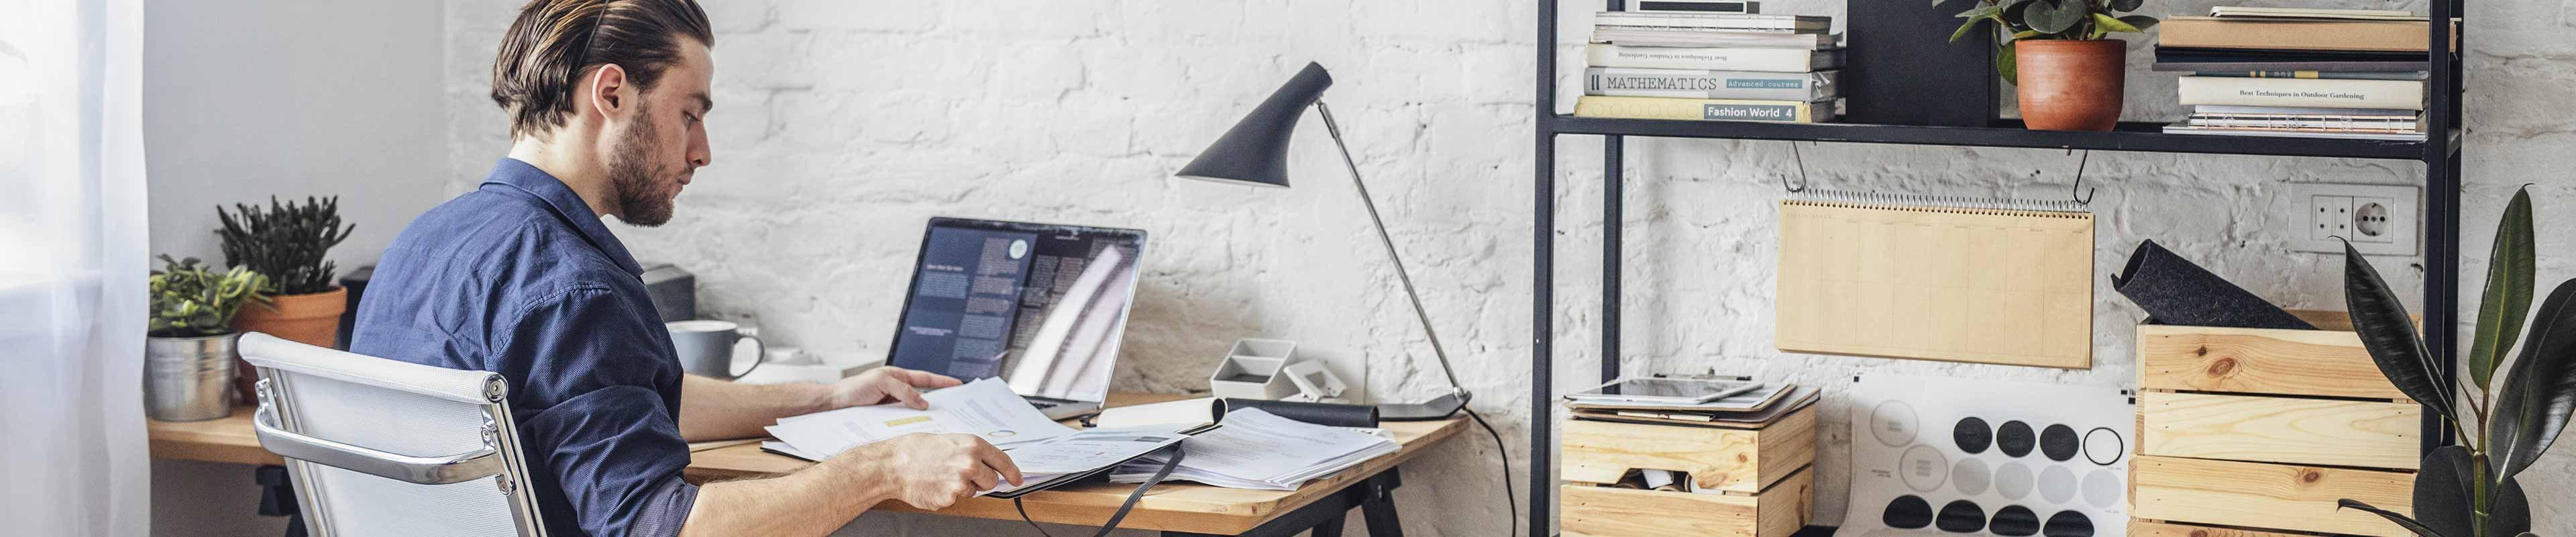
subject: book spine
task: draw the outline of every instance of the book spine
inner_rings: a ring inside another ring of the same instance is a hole
[[[2352,80],[2317,80],[2205,77],[2179,78],[2180,105],[2222,105],[2355,108],[2409,110],[2422,110],[2424,83],[2416,81]]]
[[[1643,70],[1594,67],[1586,70],[1586,95],[1720,99],[1776,100],[1809,102],[1835,98],[1834,72],[1800,73],[1775,73],[1728,71]]]
[[[1578,99],[1575,114],[1579,117],[1688,120],[1712,120],[1813,123],[1832,116],[1830,101],[1817,103],[1790,101],[1776,101],[1600,96],[1583,96]]]
[[[1617,45],[1595,44],[1587,48],[1588,66],[1723,71],[1805,72],[1819,68],[1821,52],[1799,49],[1693,48],[1667,47],[1629,47]]]
[[[2263,70],[2261,71],[2195,71],[2192,76],[2243,78],[2335,79],[2384,80],[2425,80],[2426,74],[2422,72],[2357,72],[2301,70]]]
[[[1654,12],[1658,11],[1681,12],[1756,14],[1760,13],[1760,3],[1752,1],[1714,0],[1628,0],[1626,5],[1629,12]]]

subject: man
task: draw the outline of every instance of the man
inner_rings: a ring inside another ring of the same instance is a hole
[[[608,215],[641,227],[665,223],[676,196],[711,159],[703,118],[710,108],[712,32],[694,0],[535,0],[526,5],[504,37],[494,67],[491,97],[512,116],[513,147],[481,186],[421,215],[386,249],[357,318],[353,352],[450,368],[493,371],[505,375],[544,524],[553,535],[824,535],[887,498],[934,510],[1021,476],[1008,457],[973,435],[914,435],[853,448],[799,472],[773,478],[693,486],[681,481],[689,441],[749,437],[782,416],[893,400],[923,408],[919,389],[958,385],[958,379],[888,367],[830,385],[751,386],[686,375],[640,280],[640,267],[601,221]]]

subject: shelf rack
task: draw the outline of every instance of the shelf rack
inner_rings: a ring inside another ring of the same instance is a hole
[[[2456,50],[2468,49],[2465,24],[2454,41],[2452,24],[2428,24],[2428,103],[2421,120],[2427,132],[2444,134],[2421,141],[2380,141],[2261,136],[2210,136],[2161,133],[2162,123],[2125,122],[2110,132],[2030,131],[2015,121],[1997,120],[1984,127],[1846,124],[1802,124],[1584,118],[1556,114],[1559,0],[1540,0],[1536,22],[1535,157],[1530,464],[1529,535],[1552,535],[1554,425],[1553,348],[1556,141],[1566,135],[1601,136],[1604,141],[1601,346],[1601,379],[1620,377],[1623,161],[1626,136],[1725,139],[1811,141],[1923,145],[2073,149],[2168,153],[2413,160],[2425,163],[2423,335],[2448,378],[2456,372],[2460,271],[2461,70]],[[2425,450],[2449,442],[2453,432],[2428,410],[2421,434]],[[2429,7],[2431,21],[2447,21],[2462,13],[2462,0],[2435,0]],[[1606,0],[1606,10],[1622,10],[1623,0]]]

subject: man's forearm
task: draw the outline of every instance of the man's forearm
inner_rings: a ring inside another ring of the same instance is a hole
[[[700,489],[682,531],[682,536],[728,536],[739,535],[822,536],[832,533],[872,506],[892,497],[883,480],[866,478],[875,474],[864,466],[875,462],[836,456],[814,466],[786,475],[773,478],[713,483]]]
[[[765,385],[743,384],[688,374],[682,384],[681,409],[678,422],[682,437],[691,442],[762,436],[762,427],[775,423],[777,419],[822,410],[830,389],[825,385],[804,383]]]

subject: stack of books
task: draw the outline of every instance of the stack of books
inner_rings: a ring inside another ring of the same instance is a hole
[[[1818,123],[1832,120],[1839,113],[1838,70],[1845,62],[1840,35],[1830,35],[1831,17],[1705,11],[1677,5],[1662,9],[1600,12],[1596,17],[1593,43],[1588,45],[1584,96],[1577,100],[1575,116],[1583,117]],[[1732,5],[1743,11],[1758,11],[1758,4],[1748,2]],[[1655,7],[1668,2],[1645,2],[1641,7]]]
[[[2269,8],[2218,6],[2206,17],[2172,17],[2161,23],[2155,70],[2191,72],[2179,81],[2180,103],[2194,107],[2189,119],[2167,127],[2164,132],[2181,134],[2274,136],[2419,141],[2426,137],[2419,122],[2426,91],[2428,19],[2401,11]]]

